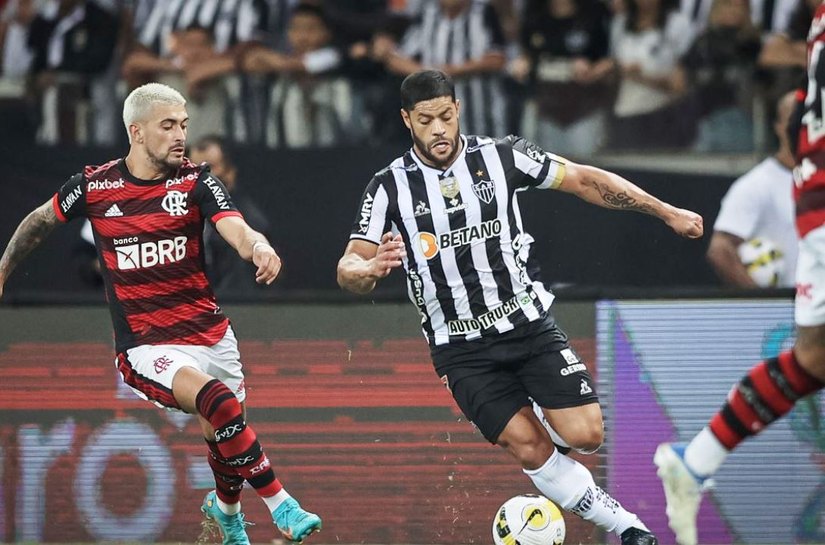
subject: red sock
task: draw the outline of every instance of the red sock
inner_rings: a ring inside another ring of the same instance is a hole
[[[798,399],[822,389],[823,383],[811,375],[799,365],[792,351],[787,351],[774,358],[765,361],[752,368],[746,376],[732,390],[725,405],[713,418],[710,423],[710,430],[728,450],[732,450],[747,437],[757,434],[768,425],[791,410]]]
[[[197,396],[196,404],[199,414],[209,421],[215,431],[215,446],[222,459],[222,465],[235,471],[237,475],[249,482],[261,497],[269,497],[278,493],[283,487],[276,477],[268,459],[251,427],[247,426],[244,420],[241,406],[234,394],[220,380],[214,379],[204,386]]]

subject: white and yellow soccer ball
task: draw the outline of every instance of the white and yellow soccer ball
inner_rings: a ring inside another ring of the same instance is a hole
[[[738,248],[738,254],[749,275],[759,287],[774,287],[778,285],[781,274],[784,269],[784,255],[780,248],[771,241],[763,238],[755,238],[742,243]]]
[[[562,545],[565,538],[566,526],[560,510],[555,504],[543,496],[528,494],[516,496],[506,501],[497,512],[494,518],[492,531],[494,543],[498,545]]]

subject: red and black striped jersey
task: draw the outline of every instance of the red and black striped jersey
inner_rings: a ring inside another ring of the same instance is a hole
[[[791,127],[796,123],[799,129],[798,139],[796,143],[796,155],[797,165],[794,171],[797,228],[801,237],[825,223],[825,51],[825,5],[820,5],[815,12],[808,36],[807,89],[797,93],[798,106],[797,110],[799,117],[792,120]]]
[[[196,165],[186,159],[173,175],[163,180],[142,180],[130,175],[123,158],[98,166],[88,166],[62,186],[52,200],[58,219],[65,222],[77,217],[88,217],[93,230],[114,328],[117,352],[143,344],[175,344],[214,345],[224,336],[229,323],[217,303],[204,271],[202,232],[205,218],[214,223],[225,216],[241,216],[222,182],[210,173],[207,165]]]

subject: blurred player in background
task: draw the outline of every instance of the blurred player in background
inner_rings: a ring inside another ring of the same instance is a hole
[[[265,237],[249,227],[233,203],[223,183],[204,165],[195,165],[184,156],[188,121],[184,98],[173,88],[153,82],[133,90],[124,102],[123,117],[130,143],[129,155],[100,166],[88,166],[68,180],[53,197],[29,214],[18,227],[0,259],[0,292],[12,271],[59,223],[86,216],[91,222],[115,332],[117,367],[123,379],[138,395],[162,407],[198,415],[209,450],[208,460],[215,476],[216,490],[206,494],[201,511],[220,528],[225,545],[249,544],[239,496],[246,480],[265,502],[278,529],[290,540],[299,541],[322,527],[319,516],[304,511],[280,484],[252,428],[246,424],[244,378],[235,336],[213,293],[202,267],[202,231],[206,218],[242,258],[255,264],[258,283],[271,284],[280,272],[281,261]]]
[[[820,5],[815,14],[808,37],[808,74],[807,91],[798,93],[798,103],[789,125],[790,139],[797,158],[794,172],[797,230],[800,237],[796,277],[795,317],[797,337],[793,348],[755,366],[731,391],[723,407],[688,444],[661,444],[654,458],[666,494],[669,523],[680,545],[695,545],[698,541],[696,522],[702,493],[727,457],[743,440],[758,433],[791,410],[798,400],[821,389],[825,380],[825,148],[823,111],[825,86],[825,6]]]
[[[423,332],[429,341],[434,368],[464,414],[490,442],[506,449],[543,494],[574,514],[620,536],[622,545],[657,545],[657,539],[638,518],[597,486],[587,468],[564,453],[571,447],[582,453],[594,453],[604,440],[603,419],[591,375],[570,346],[566,335],[556,324],[550,309],[554,296],[540,283],[537,263],[529,252],[533,239],[523,228],[515,192],[530,189],[559,189],[606,208],[640,211],[661,219],[678,234],[693,238],[702,236],[702,219],[697,214],[665,204],[621,177],[593,167],[575,164],[514,136],[498,139],[460,134],[459,106],[452,81],[441,71],[421,71],[407,77],[401,87],[401,116],[413,139],[413,148],[374,176],[363,195],[349,243],[338,265],[338,283],[356,293],[368,293],[395,268],[405,266],[409,295],[420,314]],[[533,400],[539,405],[538,415],[533,413]]]

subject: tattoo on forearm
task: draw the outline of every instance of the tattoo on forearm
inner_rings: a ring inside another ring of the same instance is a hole
[[[7,278],[11,272],[33,249],[39,245],[52,230],[58,222],[57,218],[50,204],[42,206],[30,213],[20,224],[10,240],[0,261],[0,276]]]
[[[596,190],[600,196],[605,206],[616,209],[637,211],[645,214],[655,215],[654,208],[650,205],[645,203],[641,203],[635,198],[624,192],[615,192],[610,189],[607,184],[601,183],[593,179],[588,179],[584,182]]]

